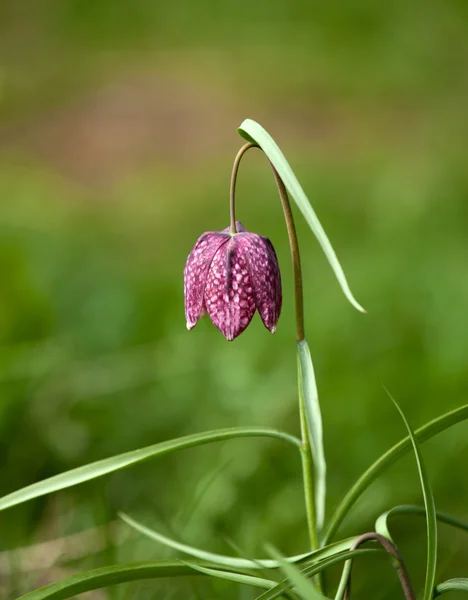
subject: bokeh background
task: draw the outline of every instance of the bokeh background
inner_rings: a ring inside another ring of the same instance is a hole
[[[343,264],[356,297],[369,311],[364,317],[347,304],[313,236],[297,215],[304,270],[307,332],[315,363],[323,413],[329,476],[328,514],[363,470],[406,432],[381,383],[396,396],[414,427],[468,401],[468,155],[468,4],[463,0],[398,0],[388,3],[360,0],[318,2],[181,0],[169,3],[156,0],[1,0],[0,9],[0,490],[2,494],[78,465],[188,433],[229,426],[266,424],[298,432],[292,283],[287,238],[272,175],[261,153],[252,153],[243,161],[238,188],[238,216],[246,227],[272,238],[282,267],[285,307],[275,337],[266,332],[258,317],[240,339],[228,344],[206,318],[189,334],[184,327],[182,273],[187,255],[200,233],[228,225],[228,184],[233,157],[242,143],[235,130],[246,116],[261,122],[279,142],[309,196]],[[174,556],[171,552],[129,531],[116,517],[119,509],[176,538],[214,551],[262,556],[267,541],[287,553],[304,552],[307,542],[299,464],[294,451],[275,441],[248,440],[184,451],[0,514],[0,594],[5,600],[71,573],[116,562]],[[462,424],[423,446],[438,508],[468,519],[467,428]],[[422,503],[413,457],[408,456],[372,485],[352,512],[341,535],[372,530],[375,516],[398,503]],[[128,584],[88,595],[91,599],[254,598],[253,590],[200,578]],[[353,597],[381,600],[398,596],[397,580],[386,559],[372,558],[356,566]],[[423,521],[395,520],[394,534],[418,588],[423,584],[425,541]],[[467,575],[468,540],[461,534],[441,528],[439,579]],[[329,573],[330,586],[340,573]]]

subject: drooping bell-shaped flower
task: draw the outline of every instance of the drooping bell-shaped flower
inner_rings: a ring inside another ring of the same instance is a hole
[[[187,260],[184,273],[185,314],[189,331],[195,326],[199,318],[208,313],[213,323],[230,342],[246,329],[257,309],[266,328],[274,334],[282,306],[281,276],[275,251],[271,243],[267,238],[247,231],[240,223],[236,222],[237,233],[232,234],[228,228],[220,232],[206,232],[199,238]]]

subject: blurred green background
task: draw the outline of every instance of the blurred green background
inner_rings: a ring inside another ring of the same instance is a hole
[[[166,4],[157,0],[2,0],[0,7],[0,383],[0,494],[87,462],[193,432],[234,425],[269,425],[298,432],[293,303],[289,250],[277,192],[265,158],[253,152],[243,163],[238,187],[238,217],[247,228],[272,238],[283,270],[284,307],[276,335],[271,337],[257,318],[235,343],[228,343],[206,318],[188,334],[183,313],[183,269],[187,255],[202,231],[223,229],[228,223],[228,188],[232,160],[242,142],[235,129],[246,116],[261,122],[279,142],[309,196],[343,264],[356,297],[369,311],[364,317],[348,306],[315,240],[299,216],[297,220],[304,266],[307,335],[315,363],[323,413],[329,474],[329,515],[351,484],[371,462],[406,433],[382,386],[384,382],[401,404],[414,427],[468,401],[468,359],[468,4],[463,0],[396,0],[388,4],[362,0],[319,2],[182,0]],[[287,553],[303,552],[307,546],[299,462],[294,451],[279,442],[249,439],[184,451],[0,514],[0,594],[6,600],[77,571],[121,561],[170,557],[171,552],[130,532],[115,516],[119,509],[179,539],[217,552],[232,553],[233,541],[247,555],[263,556],[266,541]],[[467,427],[460,425],[423,446],[438,508],[468,519]],[[374,483],[352,512],[340,535],[370,531],[377,515],[398,503],[422,503],[413,457],[409,456]],[[89,599],[255,598],[251,589],[202,578],[128,584],[90,594]],[[385,558],[365,558],[356,566],[352,597],[385,600],[399,596],[397,579]],[[395,536],[417,587],[423,586],[425,543],[423,521],[395,520]],[[468,539],[442,527],[438,580],[467,575]],[[340,574],[337,570],[328,576],[332,585]]]

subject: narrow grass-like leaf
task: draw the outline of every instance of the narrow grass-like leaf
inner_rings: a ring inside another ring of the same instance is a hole
[[[468,592],[468,578],[453,578],[442,583],[437,586],[434,593],[434,598],[446,593],[454,591],[459,591]]]
[[[324,571],[328,568],[351,558],[355,558],[359,556],[378,553],[382,553],[383,551],[379,549],[358,549],[331,556],[312,564],[305,566],[301,565],[302,569],[301,572],[310,578]],[[280,597],[286,592],[291,589],[292,585],[288,578],[270,590],[258,596],[256,600],[275,600]]]
[[[424,507],[409,505],[401,505],[393,508],[380,515],[376,521],[375,527],[375,531],[391,540],[388,523],[390,517],[405,515],[426,516],[426,511]],[[436,518],[438,522],[441,522],[468,532],[468,523],[441,511],[436,511]]]
[[[197,564],[183,561],[183,564],[194,569],[194,570],[206,575],[213,577],[227,580],[260,588],[269,589],[277,584],[275,581],[242,573],[227,571],[205,567]]]
[[[335,595],[334,600],[342,600],[345,594],[350,576],[352,567],[352,560],[347,560],[344,566],[338,587]]]
[[[323,250],[347,299],[358,311],[365,312],[363,308],[355,299],[351,292],[345,275],[334,250],[321,224],[308,199],[288,162],[279,147],[267,131],[256,122],[250,119],[245,119],[238,129],[240,135],[249,141],[256,143],[264,152],[282,179],[288,191],[296,203]]]
[[[181,543],[158,532],[140,523],[124,513],[119,513],[120,518],[131,527],[147,537],[175,550],[202,560],[209,561],[225,567],[244,569],[273,568],[278,567],[278,562],[267,559],[247,559],[227,556],[214,553]],[[295,562],[310,557],[310,553],[300,554],[287,559]]]
[[[302,600],[323,600],[326,598],[319,592],[318,592],[312,583],[295,565],[289,562],[276,550],[273,547],[269,547],[269,552],[275,560],[277,560],[281,569],[291,582],[298,592]]]
[[[214,553],[179,542],[160,533],[140,523],[126,514],[120,513],[119,516],[131,527],[137,531],[163,545],[190,556],[226,567],[237,569],[248,569],[277,568],[279,565],[277,561],[269,559],[250,559],[233,557]],[[343,552],[348,550],[358,537],[352,537],[329,545],[318,550],[286,558],[289,562],[318,561]]]
[[[403,456],[410,450],[412,446],[410,437],[408,436],[392,447],[368,468],[347,493],[343,499],[330,520],[326,533],[323,540],[325,544],[329,543],[336,533],[340,525],[349,511],[356,501],[375,479],[390,466]],[[424,425],[415,432],[415,437],[419,443],[423,442],[454,425],[468,419],[468,404],[455,410],[445,414]]]
[[[313,365],[309,348],[305,339],[297,343],[299,363],[299,393],[303,395],[310,441],[314,466],[315,488],[316,521],[318,532],[322,529],[324,523],[325,513],[326,491],[326,463],[323,442],[323,430],[321,413]]]
[[[229,428],[195,434],[163,442],[101,460],[63,473],[33,484],[0,498],[0,511],[35,498],[54,492],[91,480],[125,468],[157,456],[161,456],[175,451],[218,441],[243,437],[266,437],[282,439],[300,448],[301,442],[294,436],[277,430],[265,428]]]
[[[139,580],[180,576],[192,576],[196,574],[193,569],[177,561],[158,560],[149,562],[130,563],[105,567],[77,574],[28,593],[17,600],[63,600],[90,591],[117,584]]]
[[[437,559],[437,525],[435,504],[431,485],[421,454],[418,443],[412,429],[403,412],[391,394],[387,390],[387,393],[397,409],[407,429],[411,442],[416,460],[424,501],[426,514],[427,534],[427,555],[424,600],[431,600],[433,596],[435,582]]]

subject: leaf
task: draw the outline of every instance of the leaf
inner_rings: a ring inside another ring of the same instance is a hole
[[[453,591],[461,591],[468,592],[468,578],[453,578],[442,583],[437,586],[434,592],[434,598],[435,598],[445,593]]]
[[[325,517],[326,487],[326,463],[323,442],[323,433],[322,420],[313,365],[309,348],[305,339],[297,343],[299,362],[299,392],[303,397],[314,465],[316,518],[317,528],[320,532],[323,526]]]
[[[412,446],[409,435],[391,448],[369,467],[351,488],[341,502],[330,521],[329,525],[323,540],[325,544],[330,542],[350,509],[356,501],[375,479],[391,465],[408,452]],[[421,443],[431,438],[435,435],[468,418],[468,404],[455,410],[445,414],[424,425],[414,433],[418,442]]]
[[[375,531],[391,540],[391,536],[389,532],[388,521],[390,517],[402,515],[426,516],[426,511],[424,507],[409,505],[401,505],[393,508],[380,515],[376,521],[375,527]],[[468,523],[460,520],[447,513],[436,511],[436,517],[438,521],[466,531],[468,532]]]
[[[382,553],[383,551],[379,549],[359,549],[340,553],[336,555],[325,558],[315,563],[308,565],[302,569],[302,572],[309,577],[316,575],[321,572],[334,565],[359,556],[378,553]],[[258,596],[256,600],[274,600],[280,597],[291,588],[292,584],[289,580],[285,580],[278,585],[266,592]]]
[[[194,557],[228,567],[241,569],[244,568],[252,569],[261,568],[275,568],[278,566],[277,562],[266,559],[246,559],[226,556],[206,551],[181,543],[145,526],[124,513],[119,513],[119,517],[132,528],[138,531],[147,537],[173,549]],[[298,561],[308,557],[311,553],[307,553],[288,558],[292,561]]]
[[[345,275],[334,250],[319,220],[292,169],[278,146],[271,136],[261,125],[250,119],[245,119],[238,129],[239,134],[246,139],[260,146],[282,179],[288,191],[296,203],[323,250],[347,299],[358,311],[365,312],[364,308],[357,302],[351,292]]]
[[[218,570],[218,569],[209,568],[193,563],[183,561],[184,564],[203,574],[213,577],[219,578],[243,584],[269,589],[274,586],[277,582],[251,575],[235,572]]]
[[[128,452],[95,462],[60,474],[33,484],[7,495],[0,499],[0,511],[38,497],[82,483],[125,468],[157,456],[161,456],[174,451],[218,441],[242,437],[271,437],[284,440],[300,448],[302,442],[293,436],[277,430],[264,428],[227,428],[188,436],[155,444],[141,449]]]
[[[235,569],[247,569],[276,568],[279,566],[277,561],[269,559],[247,559],[234,557],[212,553],[174,540],[144,525],[127,515],[120,513],[119,516],[131,527],[146,536],[166,546],[190,556]],[[348,550],[357,538],[357,536],[331,544],[328,546],[312,552],[286,558],[289,562],[318,561]]]
[[[425,505],[427,530],[427,551],[426,572],[424,596],[424,600],[432,600],[435,582],[437,559],[437,527],[435,503],[431,486],[419,448],[418,443],[410,425],[398,404],[387,390],[386,391],[398,411],[407,429],[410,438],[417,464],[420,481]]]
[[[289,562],[276,550],[272,547],[269,547],[269,552],[279,564],[281,569],[290,580],[299,593],[303,600],[324,600],[325,598],[321,593],[317,591],[311,581],[309,581],[305,575],[293,564]]]
[[[338,587],[335,595],[334,600],[342,600],[345,594],[347,588],[349,579],[350,578],[353,561],[351,560],[347,560],[344,566]]]
[[[168,577],[194,575],[193,570],[177,561],[158,560],[150,562],[130,563],[105,567],[77,574],[28,593],[17,600],[60,600],[73,597],[79,594],[113,585],[137,580]]]

